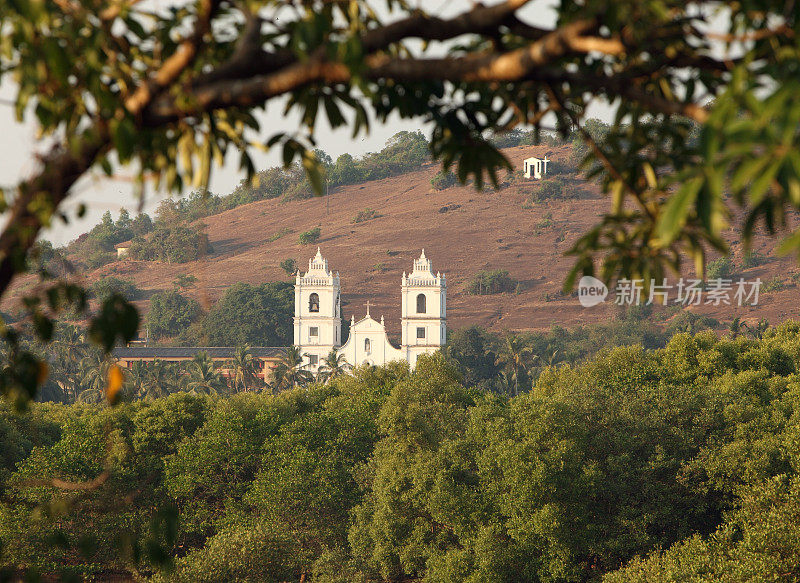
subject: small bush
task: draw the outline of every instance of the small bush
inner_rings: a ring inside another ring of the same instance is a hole
[[[431,184],[434,190],[440,191],[455,185],[457,181],[457,179],[454,173],[449,171],[446,172],[441,169],[431,180]]]
[[[187,289],[194,288],[197,281],[197,277],[193,275],[189,274],[179,274],[173,282],[174,286],[181,289]]]
[[[114,293],[118,293],[129,300],[134,300],[139,296],[140,291],[133,281],[112,277],[105,277],[95,282],[91,285],[90,289],[95,298],[102,301]]]
[[[745,269],[765,264],[768,260],[766,256],[758,251],[754,250],[751,250],[746,252],[743,256],[742,263],[742,268]]]
[[[375,209],[366,209],[365,210],[359,211],[355,217],[354,216],[351,222],[355,224],[365,222],[380,216]]]
[[[526,202],[530,201],[531,203],[540,202],[547,200],[560,199],[569,198],[569,190],[565,188],[565,183],[561,179],[555,178],[540,181],[534,190],[530,191],[530,194]]]
[[[317,242],[321,234],[321,230],[319,226],[314,228],[300,234],[299,237],[299,243],[303,245],[313,244],[313,243]]]
[[[578,172],[578,167],[572,159],[559,159],[557,160],[551,160],[548,165],[548,175],[557,175],[572,174]]]
[[[762,284],[761,291],[767,293],[780,291],[789,287],[788,285],[777,277],[773,277],[767,281]]]
[[[727,256],[715,260],[709,263],[706,270],[707,280],[724,279],[731,279],[733,274],[733,268],[734,268],[732,260]]]
[[[474,275],[472,279],[468,284],[465,292],[472,295],[487,295],[515,291],[518,283],[515,279],[511,278],[507,270],[482,270]]]
[[[276,241],[286,235],[290,233],[291,233],[291,229],[287,228],[284,228],[270,236],[267,240],[267,242],[272,242]]]
[[[279,265],[281,269],[287,273],[287,275],[291,276],[295,274],[297,270],[297,265],[295,260],[291,258],[288,258],[281,261]]]

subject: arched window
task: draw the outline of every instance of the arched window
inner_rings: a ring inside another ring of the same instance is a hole
[[[309,312],[319,312],[319,297],[317,293],[312,293],[309,297]]]
[[[364,343],[364,347],[365,353],[370,354],[371,352],[371,343],[369,338],[366,338]]]
[[[426,298],[425,294],[419,294],[416,299],[416,311],[418,314],[422,314],[426,313]]]

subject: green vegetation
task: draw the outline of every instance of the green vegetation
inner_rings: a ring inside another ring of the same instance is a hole
[[[141,214],[132,219],[126,209],[122,209],[117,222],[113,220],[110,212],[105,212],[100,222],[89,231],[68,244],[61,252],[64,256],[68,257],[78,264],[90,269],[96,268],[115,260],[117,256],[115,249],[116,244],[138,237],[142,237],[151,232],[153,225],[149,215]]]
[[[356,216],[350,221],[355,224],[365,222],[381,216],[375,209],[364,209],[366,210],[359,211]]]
[[[129,300],[135,300],[142,293],[133,281],[112,276],[106,276],[93,283],[90,287],[93,296],[102,302],[116,292]]]
[[[791,286],[785,282],[779,277],[776,276],[771,278],[762,284],[761,291],[767,293],[780,291]]]
[[[482,270],[474,275],[465,288],[466,293],[473,295],[487,295],[514,291],[518,282],[511,278],[507,270]]]
[[[528,197],[523,203],[523,208],[532,208],[535,204],[554,199],[564,199],[573,197],[573,189],[565,185],[564,181],[558,178],[550,178],[532,183],[526,183],[520,187],[525,192],[529,193]]]
[[[731,258],[726,256],[709,262],[706,272],[707,280],[724,279],[732,279],[735,267]]]
[[[202,325],[205,338],[210,346],[233,346],[247,344],[255,346],[286,346],[292,343],[292,316],[294,312],[294,295],[293,284],[286,282],[273,282],[255,286],[240,282],[227,289],[222,298],[217,302],[204,319]]]
[[[282,229],[278,231],[272,235],[266,240],[269,242],[273,242],[292,232],[292,230],[288,228],[282,228]]]
[[[295,260],[291,258],[287,258],[280,262],[279,267],[289,276],[294,276],[297,271],[297,264]]]
[[[197,281],[197,277],[193,275],[189,274],[179,274],[173,282],[174,286],[182,290],[194,288]]]
[[[316,227],[304,232],[299,235],[299,243],[303,245],[313,244],[313,243],[317,242],[321,234],[321,230],[320,227]]]
[[[129,256],[134,259],[149,261],[160,261],[168,263],[183,263],[196,260],[211,254],[213,250],[206,235],[201,232],[205,225],[192,226],[181,224],[166,226],[157,226],[149,237],[134,237],[129,252]]]
[[[202,312],[200,306],[196,300],[186,297],[176,290],[156,292],[150,299],[149,310],[146,321],[147,330],[151,338],[155,340],[165,337],[178,335],[185,330],[200,317]]]
[[[535,381],[525,371],[538,351],[520,335],[493,339],[474,327],[451,337],[446,354],[421,357],[413,375],[403,365],[354,369],[352,376],[340,374],[341,363],[326,362],[326,383],[309,383],[295,355],[287,352],[280,367],[282,394],[240,394],[224,398],[204,395],[218,380],[202,354],[184,371],[183,393],[115,406],[33,404],[25,415],[0,410],[1,464],[0,537],[4,542],[4,563],[50,575],[136,572],[155,581],[399,581],[580,581],[792,580],[800,547],[796,533],[800,502],[796,427],[800,412],[800,324],[788,323],[756,337],[718,338],[714,333],[678,334],[656,350],[634,345],[603,350],[578,365],[559,359],[543,364]],[[51,478],[87,483],[108,471],[104,484],[75,495],[52,486]],[[486,379],[508,374],[513,397],[474,389]],[[569,346],[585,346],[578,331],[551,333]],[[36,506],[60,511],[58,520],[30,518]],[[472,365],[460,372],[457,358]]]
[[[441,170],[431,179],[431,184],[434,190],[440,191],[455,185],[457,182],[457,177],[453,172]]]
[[[744,253],[742,260],[742,268],[745,269],[762,265],[768,262],[768,258],[762,253],[756,250],[749,250]]]

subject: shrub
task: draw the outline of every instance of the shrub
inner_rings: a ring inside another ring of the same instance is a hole
[[[280,262],[279,266],[282,270],[286,272],[287,275],[291,276],[295,274],[297,270],[297,265],[295,260],[291,258],[287,258]]]
[[[321,230],[319,226],[304,232],[299,235],[299,243],[303,245],[313,244],[313,243],[317,242],[321,234]]]
[[[195,287],[195,283],[197,282],[197,277],[193,275],[187,274],[179,274],[174,282],[173,280],[173,285],[181,289],[187,289]]]
[[[547,179],[537,183],[536,188],[531,191],[527,201],[534,202],[539,202],[547,200],[569,198],[568,192],[565,189],[565,184],[563,180],[556,178],[552,179]]]
[[[482,270],[474,275],[472,279],[467,286],[466,293],[473,295],[487,295],[515,291],[518,282],[511,278],[507,270]]]
[[[763,254],[756,250],[750,250],[744,253],[742,261],[742,268],[746,269],[764,264],[768,261],[768,258]]]
[[[762,284],[761,291],[767,293],[780,291],[787,288],[789,286],[778,277],[773,277]]]
[[[291,229],[287,228],[283,228],[272,235],[267,239],[267,242],[273,242],[290,233],[291,233]]]
[[[380,216],[375,209],[366,209],[365,210],[359,211],[355,217],[350,221],[355,224],[358,223],[365,222],[372,219],[377,218]]]
[[[90,286],[90,290],[96,299],[102,301],[114,293],[118,293],[129,300],[134,300],[141,293],[133,281],[118,278],[111,276],[107,276],[95,282]]]
[[[729,279],[732,277],[734,268],[732,260],[726,256],[715,260],[709,263],[706,270],[707,280],[725,279]]]
[[[441,170],[431,179],[431,184],[434,190],[440,191],[455,185],[457,181],[456,175],[453,172]]]

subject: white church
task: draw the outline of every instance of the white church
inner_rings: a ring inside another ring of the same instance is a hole
[[[309,260],[309,269],[304,275],[298,270],[295,283],[294,343],[306,360],[308,370],[316,373],[323,359],[334,349],[341,354],[350,365],[357,366],[364,364],[380,366],[392,361],[406,360],[413,370],[420,354],[434,352],[444,345],[446,336],[446,281],[444,275],[433,272],[431,263],[423,251],[419,259],[415,260],[411,274],[403,273],[401,284],[401,345],[398,349],[389,342],[382,315],[379,323],[370,314],[368,301],[365,317],[357,321],[352,317],[348,340],[342,345],[340,280],[338,272],[333,274],[318,248],[316,256]]]

